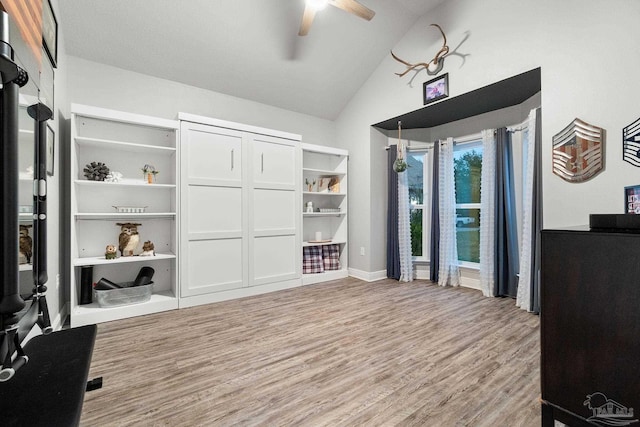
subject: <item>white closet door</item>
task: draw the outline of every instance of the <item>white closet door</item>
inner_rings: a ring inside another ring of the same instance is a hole
[[[247,244],[245,236],[245,226],[247,218],[242,161],[245,143],[241,132],[212,126],[183,122],[181,130],[183,178],[187,190],[183,192],[182,206],[184,210],[182,235],[184,255],[181,272],[181,296],[186,297],[239,288],[247,285]]]
[[[301,149],[299,143],[279,138],[254,135],[251,142],[251,155],[253,168],[250,173],[252,183],[250,198],[252,208],[249,221],[250,229],[249,257],[250,261],[250,286],[255,286],[301,278],[300,234],[302,203],[300,196],[300,175]]]
[[[242,177],[242,148],[243,134],[238,131],[191,123],[187,123],[187,128],[182,137],[185,142],[183,148],[186,152],[186,172],[190,183],[194,183],[210,185],[241,185]]]
[[[252,141],[253,160],[252,165],[253,182],[255,187],[277,188],[294,190],[296,183],[296,169],[297,165],[296,156],[296,152],[301,149],[295,146],[292,141],[271,137],[255,135]]]

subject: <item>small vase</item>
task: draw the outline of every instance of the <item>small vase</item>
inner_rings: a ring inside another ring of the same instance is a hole
[[[148,184],[152,184],[153,182],[153,175],[150,173],[148,173],[147,176],[147,182]]]

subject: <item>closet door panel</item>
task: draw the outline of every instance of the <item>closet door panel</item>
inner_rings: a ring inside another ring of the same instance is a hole
[[[189,186],[188,191],[188,205],[187,212],[189,224],[189,233],[218,232],[228,232],[232,231],[239,232],[242,230],[242,189],[229,187]]]
[[[253,205],[254,231],[257,233],[270,230],[274,231],[279,229],[282,234],[289,233],[295,233],[297,209],[295,204],[296,196],[294,191],[262,190],[258,189],[254,190]]]
[[[286,235],[284,236],[260,237],[253,238],[253,257],[252,261],[253,271],[253,276],[252,285],[259,285],[297,278],[297,264],[299,248],[297,244],[295,235]]]
[[[246,227],[247,213],[244,206],[246,202],[246,172],[243,167],[243,153],[246,137],[243,132],[215,126],[187,122],[183,122],[181,140],[183,192],[182,206],[185,220],[182,230],[184,253],[181,277],[181,297],[190,297],[245,287],[248,281]]]
[[[183,283],[182,290],[182,296],[193,296],[237,288],[243,286],[242,238],[234,239],[203,240],[190,241],[188,245],[189,260],[188,265],[188,283]]]
[[[192,124],[187,131],[186,141],[187,163],[187,176],[190,182],[210,183],[214,185],[218,182],[225,184],[234,182],[240,185],[242,178],[242,142],[243,134],[237,131],[209,126]]]
[[[296,179],[296,151],[294,146],[290,145],[288,141],[275,138],[268,138],[264,137],[261,139],[253,139],[253,177],[254,187],[278,188],[295,189]]]

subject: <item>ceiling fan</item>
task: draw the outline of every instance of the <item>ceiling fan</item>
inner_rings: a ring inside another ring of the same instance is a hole
[[[298,36],[303,36],[307,35],[314,18],[317,11],[324,9],[327,4],[331,5],[369,21],[374,17],[375,13],[374,11],[364,6],[355,0],[306,0],[305,8]]]

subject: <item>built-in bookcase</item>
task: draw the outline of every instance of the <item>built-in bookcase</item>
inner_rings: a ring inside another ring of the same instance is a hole
[[[179,122],[175,121],[81,105],[73,104],[71,110],[70,211],[71,215],[70,272],[71,325],[75,326],[118,319],[178,308],[177,274],[178,264],[178,246],[177,235],[179,190],[177,169],[179,164],[177,147]],[[115,283],[133,281],[141,267],[149,266],[154,269],[152,297],[148,302],[114,307],[99,307],[96,302],[84,305],[79,304],[80,288],[80,269],[85,266],[93,266],[93,282],[105,278]],[[142,252],[142,242],[149,240],[154,243],[156,255],[123,257],[107,260],[104,253],[107,245],[117,245],[121,227],[116,224],[128,222],[142,224],[138,227],[140,243],[136,253]],[[92,162],[103,162],[113,172],[119,172],[122,176],[118,182],[93,181],[86,178],[82,169]],[[158,173],[150,184],[142,171],[145,165],[152,165]],[[121,207],[135,207],[135,213],[122,212]]]
[[[303,207],[303,246],[322,246],[328,244],[338,244],[340,248],[340,269],[327,271],[323,273],[303,274],[303,284],[309,284],[346,277],[348,276],[348,230],[347,226],[348,220],[347,204],[348,184],[347,180],[348,164],[348,151],[329,147],[303,143]],[[313,212],[307,212],[309,201],[312,205]]]

